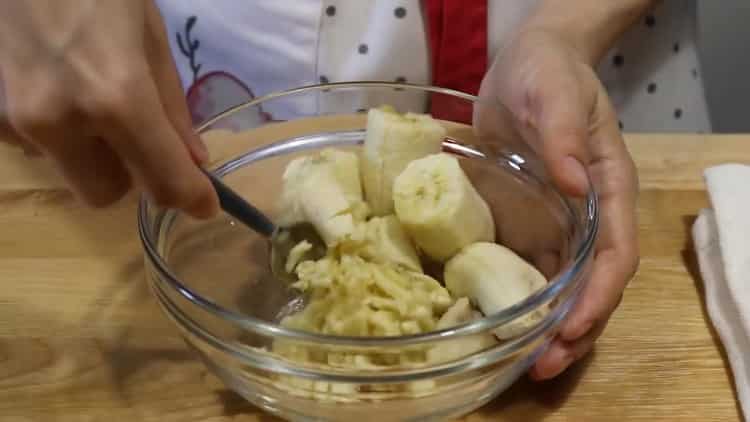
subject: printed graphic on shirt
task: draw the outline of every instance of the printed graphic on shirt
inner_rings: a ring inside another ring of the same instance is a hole
[[[245,83],[228,71],[214,71],[201,75],[200,72],[202,67],[198,55],[201,44],[199,39],[194,39],[192,31],[199,19],[195,15],[187,17],[182,33],[176,32],[176,40],[183,60],[187,61],[193,77],[193,81],[187,91],[187,103],[194,124],[199,124],[234,106],[242,104],[255,98],[253,91]],[[270,115],[259,106],[248,108],[246,112],[238,113],[233,117],[222,119],[221,123],[213,127],[234,130],[246,129],[259,126],[272,119]]]
[[[192,39],[192,35],[191,32],[197,20],[197,16],[190,16],[186,21],[184,29],[184,34],[176,33],[176,40],[182,55],[186,57],[189,61],[189,66],[193,76],[193,83],[198,79],[198,75],[202,66],[201,64],[196,62],[196,53],[200,45],[200,41]]]

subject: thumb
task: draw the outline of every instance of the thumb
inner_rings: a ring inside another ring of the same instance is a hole
[[[590,160],[588,144],[590,112],[592,107],[579,89],[579,84],[571,81],[558,81],[563,83],[554,84],[554,79],[547,79],[548,83],[536,90],[535,94],[530,96],[530,119],[536,134],[536,147],[546,165],[551,177],[560,190],[570,195],[583,196],[589,190],[589,180],[586,169]]]

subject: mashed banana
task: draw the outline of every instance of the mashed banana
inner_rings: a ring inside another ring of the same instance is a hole
[[[420,333],[435,330],[441,317],[454,303],[448,291],[436,280],[426,275],[386,261],[373,262],[358,254],[369,256],[372,252],[373,242],[362,241],[357,248],[348,244],[348,252],[332,251],[325,257],[316,261],[304,261],[295,266],[299,281],[292,286],[308,294],[308,302],[304,309],[283,319],[280,324],[289,328],[324,334],[344,336],[395,336]],[[350,350],[332,347],[322,348],[297,344],[286,341],[274,341],[273,352],[293,361],[334,368],[371,369],[425,364],[432,355],[430,347],[421,346],[386,350]],[[324,401],[347,401],[355,390],[352,384],[339,384],[282,376],[277,386],[291,393]],[[422,394],[435,387],[433,380],[403,384],[399,389],[414,394]]]
[[[286,327],[318,333],[346,336],[396,336],[426,332],[434,329],[440,317],[453,302],[447,290],[430,276],[385,263],[374,263],[354,254],[338,254],[334,253],[317,261],[304,261],[295,268],[300,280],[293,287],[309,294],[308,305],[301,311],[285,318],[281,323]]]

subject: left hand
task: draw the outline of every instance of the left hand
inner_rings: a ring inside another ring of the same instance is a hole
[[[635,167],[622,138],[614,109],[594,70],[582,53],[551,31],[535,29],[520,33],[499,54],[483,81],[479,96],[496,98],[505,106],[504,115],[495,117],[512,126],[524,142],[541,156],[553,181],[563,193],[579,197],[586,194],[590,182],[600,198],[600,230],[591,274],[578,303],[561,327],[550,347],[531,370],[531,376],[537,380],[553,378],[590,351],[620,301],[623,291],[638,267],[638,253],[636,220],[637,180]]]

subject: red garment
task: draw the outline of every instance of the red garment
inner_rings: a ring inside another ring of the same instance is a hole
[[[432,79],[435,86],[452,89],[476,95],[483,77],[488,67],[487,38],[487,0],[424,0],[432,60]],[[469,102],[434,93],[431,97],[430,112],[434,117],[467,123],[471,122],[472,108]]]

